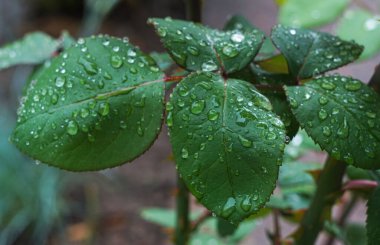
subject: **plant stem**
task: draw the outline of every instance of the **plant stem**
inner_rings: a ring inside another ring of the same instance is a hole
[[[371,87],[378,93],[380,93],[380,64],[376,66],[374,73],[371,78],[368,84]]]
[[[346,167],[346,163],[334,159],[330,157],[326,160],[325,165],[317,181],[317,189],[310,206],[303,218],[301,222],[300,227],[296,236],[296,244],[301,245],[314,245],[319,233],[323,227],[325,221],[330,215],[332,206],[333,206],[341,190],[342,182]]]
[[[355,206],[358,200],[357,196],[353,196],[349,201],[342,209],[342,211],[340,216],[338,219],[337,224],[339,227],[343,227],[344,226],[347,219],[352,210]],[[325,245],[333,245],[335,238],[334,236],[330,236],[328,240],[326,241]]]
[[[176,199],[176,217],[175,242],[176,245],[184,245],[188,243],[189,238],[191,231],[191,226],[189,216],[189,193],[187,188],[184,182],[177,172],[177,185],[178,191]],[[201,22],[202,4],[202,0],[186,0],[186,16],[188,20],[196,22]],[[177,79],[182,77],[174,77],[171,79],[167,77],[164,81],[172,81],[173,78]]]
[[[273,238],[273,244],[276,245],[280,245],[281,243],[281,228],[279,222],[279,211],[278,209],[274,209],[273,212],[274,231]]]
[[[204,1],[200,0],[186,0],[186,18],[194,22],[198,22],[200,23],[202,19],[202,2]]]
[[[189,194],[187,188],[185,184],[179,175],[177,177],[177,184],[178,192],[176,198],[177,212],[175,236],[175,244],[178,245],[186,245],[189,237],[190,230],[189,213]]]

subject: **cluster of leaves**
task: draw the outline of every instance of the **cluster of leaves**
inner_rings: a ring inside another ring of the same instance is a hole
[[[128,38],[121,39],[103,35],[80,39],[38,70],[32,77],[18,111],[18,123],[12,135],[12,141],[23,152],[33,158],[57,167],[74,171],[97,170],[116,166],[134,159],[146,151],[152,144],[160,131],[166,103],[166,123],[168,127],[175,160],[180,174],[192,194],[206,207],[215,214],[235,224],[259,210],[269,199],[276,185],[285,145],[296,133],[300,125],[314,141],[335,158],[361,168],[370,169],[379,169],[380,147],[380,97],[371,89],[358,80],[338,75],[323,75],[324,73],[352,62],[360,56],[363,47],[351,41],[346,41],[326,33],[277,25],[272,29],[271,38],[264,42],[265,34],[241,17],[234,17],[227,23],[224,31],[216,30],[194,23],[169,19],[150,19],[149,23],[153,25],[174,62],[187,71],[183,77],[168,77],[159,68],[153,58],[129,43]],[[170,95],[170,100],[164,104],[165,82],[181,79]],[[274,46],[282,53],[277,55]]]
[[[365,47],[360,59],[365,59],[370,58],[379,53],[380,49],[380,23],[378,19],[379,6],[374,7],[373,5],[365,3],[374,1],[327,0],[320,0],[311,2],[307,0],[275,0],[279,6],[279,22],[285,25],[296,27],[301,27],[306,28],[317,27],[329,24],[339,19],[334,31],[339,37],[348,40],[354,40]]]

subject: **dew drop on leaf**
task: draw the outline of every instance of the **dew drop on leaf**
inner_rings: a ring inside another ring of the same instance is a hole
[[[187,159],[189,155],[188,150],[186,148],[182,148],[181,151],[181,155],[182,159]]]
[[[111,58],[111,63],[112,67],[117,69],[121,67],[123,63],[123,62],[122,58],[118,55],[112,55]]]
[[[71,122],[70,120],[66,128],[66,131],[68,134],[73,136],[77,134],[78,130],[78,126],[76,122],[71,120]]]
[[[198,115],[198,114],[202,113],[202,112],[204,109],[205,105],[205,101],[203,100],[197,100],[199,101],[194,101],[192,104],[190,109],[191,113]]]
[[[247,139],[244,137],[240,135],[238,137],[241,144],[243,146],[247,148],[253,147],[252,146],[252,141],[248,139]]]
[[[208,113],[208,115],[207,115],[209,120],[212,121],[213,121],[217,120],[219,116],[219,112],[218,112],[215,110],[211,109]]]
[[[356,80],[349,80],[346,84],[345,82],[344,88],[349,91],[356,91],[360,89],[362,85],[362,83],[360,81]]]
[[[325,120],[327,118],[328,114],[326,110],[322,109],[321,108],[318,114],[319,119],[321,120]]]
[[[229,197],[225,204],[224,205],[222,209],[221,216],[225,218],[228,218],[236,209],[236,201],[233,197]]]
[[[250,196],[246,196],[241,202],[241,209],[246,212],[249,212],[252,206],[251,200]]]

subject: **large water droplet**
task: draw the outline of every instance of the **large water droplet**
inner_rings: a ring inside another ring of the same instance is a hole
[[[63,77],[59,76],[55,79],[55,85],[60,88],[64,86],[66,81],[67,80]]]
[[[214,121],[218,119],[219,115],[219,112],[215,110],[211,109],[208,113],[208,118],[210,121]]]
[[[327,118],[328,114],[326,110],[322,109],[321,109],[318,114],[319,119],[321,120],[325,120]]]
[[[344,88],[349,91],[356,91],[360,89],[362,85],[362,83],[360,81],[356,80],[349,80],[346,84],[345,82]]]
[[[250,196],[246,196],[241,202],[241,209],[246,212],[249,212],[252,206],[251,200]]]
[[[215,63],[214,61],[210,60],[208,61],[203,63],[201,67],[202,71],[213,71],[218,69],[218,67]]]
[[[111,64],[113,68],[117,68],[116,69],[121,67],[123,63],[123,62],[122,58],[118,55],[112,55],[111,58]]]
[[[334,90],[336,87],[337,86],[333,83],[329,81],[323,81],[320,85],[323,89],[330,90]]]
[[[319,103],[322,105],[324,105],[328,103],[329,101],[327,97],[323,96],[322,95],[319,99]]]
[[[77,134],[78,130],[78,126],[76,122],[71,120],[71,122],[70,120],[67,126],[66,131],[68,134],[73,136]]]
[[[99,114],[103,116],[107,116],[108,115],[110,111],[110,107],[109,103],[105,102],[101,102],[103,103],[100,103],[99,108]]]
[[[94,75],[97,74],[98,70],[98,68],[96,64],[92,62],[87,60],[83,57],[81,56],[78,61],[79,64],[85,69],[86,73],[90,75]]]
[[[233,197],[229,197],[225,204],[224,205],[222,209],[221,216],[225,218],[227,218],[232,215],[232,214],[236,209],[236,201]]]
[[[242,42],[245,38],[245,37],[242,33],[238,32],[237,33],[233,33],[231,36],[231,40],[234,42],[238,43]]]
[[[249,148],[252,147],[252,141],[240,135],[238,137],[241,144],[242,145],[245,147]]]
[[[204,109],[205,105],[205,101],[203,100],[197,100],[199,101],[195,101],[192,103],[190,111],[194,114],[197,114],[195,115],[202,113],[202,112]]]

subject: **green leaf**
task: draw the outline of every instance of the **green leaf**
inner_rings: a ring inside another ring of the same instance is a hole
[[[320,0],[316,1],[304,0],[288,0],[280,7],[279,14],[279,22],[282,24],[297,27],[312,27],[319,26],[330,23],[340,16],[346,7],[350,0]]]
[[[155,61],[160,68],[160,69],[164,71],[168,69],[174,64],[168,53],[161,53],[153,52],[149,54]]]
[[[343,160],[357,167],[369,169],[375,169],[380,168],[380,163],[378,160],[380,156],[380,97],[371,89],[358,80],[346,77],[336,76],[328,76],[319,78],[306,83],[305,86],[286,87],[288,98],[292,107],[293,113],[301,125],[314,140],[333,157],[339,160]]]
[[[238,228],[238,225],[236,225],[232,224],[225,220],[220,218],[218,218],[217,221],[217,228],[219,236],[224,237],[229,236],[235,233],[235,232]]]
[[[379,210],[380,204],[380,187],[379,187],[374,190],[374,191],[368,201],[367,206],[368,207],[367,212],[367,218],[366,223],[367,233],[368,245],[376,245],[379,243],[380,239],[380,208]]]
[[[291,139],[297,134],[299,127],[298,121],[295,118],[291,111],[290,106],[282,89],[282,86],[286,84],[289,85],[294,84],[294,80],[287,74],[270,73],[263,70],[258,67],[259,66],[251,66],[253,79],[255,84],[269,85],[268,89],[262,91],[263,95],[265,95],[271,102],[273,106],[273,110],[280,118],[283,121],[286,128],[287,136]],[[278,86],[279,90],[274,89],[269,86]]]
[[[0,50],[0,69],[4,69],[14,65],[27,64],[37,64],[41,63],[45,60],[53,56],[53,54],[57,49],[60,43],[49,36],[41,32],[35,32],[25,35],[22,39],[4,46]]]
[[[237,223],[246,217],[255,212],[266,203],[274,188],[277,177],[279,165],[281,164],[285,137],[284,126],[280,119],[271,111],[272,107],[268,99],[262,95],[249,83],[233,79],[224,80],[221,76],[215,74],[203,72],[198,72],[190,75],[182,81],[175,89],[167,106],[168,114],[167,123],[169,127],[170,139],[178,169],[189,189],[200,202],[217,215],[233,223]]]
[[[127,41],[105,36],[83,39],[53,60],[50,66],[40,73],[30,85],[26,95],[21,101],[21,105],[18,111],[18,123],[13,133],[12,140],[20,150],[31,157],[60,168],[76,171],[93,170],[102,169],[119,165],[132,160],[148,149],[155,139],[160,129],[162,120],[164,88],[163,75],[155,64],[154,60],[131,45]]]
[[[171,209],[159,208],[144,208],[141,212],[140,214],[143,219],[147,221],[164,227],[171,228],[175,228],[176,224],[176,215],[175,211]],[[198,219],[202,213],[198,211],[199,212],[191,212],[190,215],[190,221],[194,221]]]
[[[244,33],[251,32],[258,32],[265,36],[265,33],[261,30],[249,22],[245,17],[238,15],[233,15],[227,22],[224,27],[224,30],[229,31],[238,30]],[[255,60],[262,60],[267,58],[273,56],[274,53],[276,49],[270,39],[266,38],[265,39],[260,49],[257,56],[256,55]]]
[[[365,59],[372,57],[380,51],[380,23],[377,17],[365,10],[359,9],[354,10],[348,10],[340,21],[337,27],[336,31],[337,35],[343,39],[348,40],[354,40],[358,43],[364,46],[364,50],[360,58]]]
[[[280,50],[287,60],[290,74],[297,78],[308,78],[340,67],[356,60],[360,55],[364,47],[353,42],[344,41],[339,38],[329,34],[315,31],[285,27],[281,25],[278,25],[273,28],[271,36],[275,45]]]
[[[166,49],[177,64],[191,71],[201,70],[206,71],[211,71],[222,70],[227,73],[231,73],[242,69],[253,60],[259,49],[263,40],[263,36],[259,31],[255,31],[243,33],[237,30],[224,32],[212,29],[190,22],[168,19],[157,19],[155,18],[148,21],[154,26]]]

